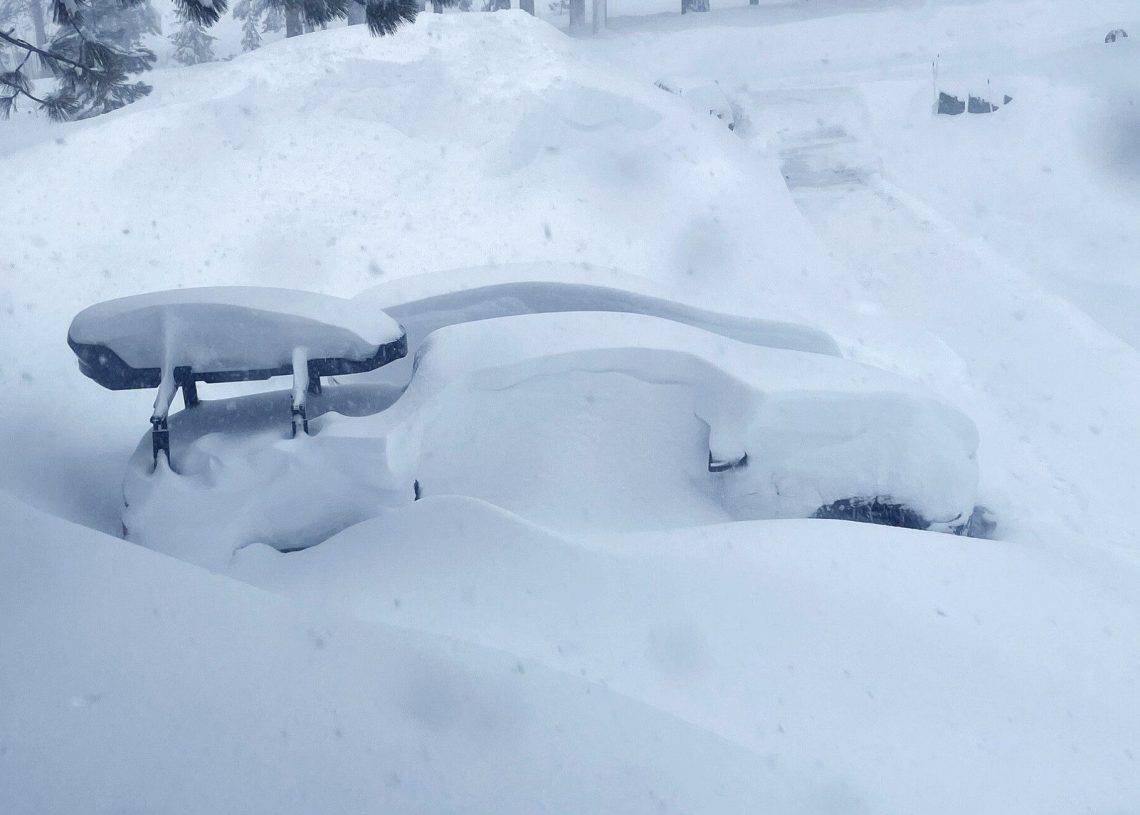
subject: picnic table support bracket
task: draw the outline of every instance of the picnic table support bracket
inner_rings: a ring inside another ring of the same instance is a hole
[[[152,431],[151,430],[153,459],[156,466],[158,459],[160,453],[165,454],[168,466],[169,464],[169,432],[168,421],[166,417],[151,417]]]
[[[186,373],[179,377],[180,386],[183,398],[184,408],[189,409],[195,407],[200,404],[200,399],[198,395],[195,379],[189,369],[185,369]]]
[[[323,390],[320,376],[317,372],[318,369],[315,362],[308,361],[308,380],[307,393],[311,395],[321,395]]]

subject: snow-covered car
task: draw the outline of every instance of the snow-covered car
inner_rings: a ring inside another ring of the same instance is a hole
[[[156,465],[153,444],[141,443],[125,478],[123,522],[130,539],[186,559],[216,566],[246,544],[263,543],[283,551],[309,547],[353,524],[415,500],[445,494],[471,496],[551,528],[584,532],[676,527],[733,519],[835,517],[962,532],[975,506],[977,434],[970,420],[905,379],[839,357],[833,340],[815,329],[698,309],[645,293],[585,283],[519,279],[516,271],[469,275],[470,288],[456,287],[461,276],[434,276],[346,301],[360,331],[411,348],[415,367],[391,365],[353,384],[334,382],[304,396],[312,436],[291,434],[283,419],[297,403],[299,389],[195,403],[170,419],[169,467]],[[181,319],[154,317],[168,346],[161,354],[203,371],[225,357],[183,359],[179,339],[224,346],[234,334],[188,335]],[[119,307],[106,313],[139,321],[136,310]],[[279,336],[273,341],[284,349],[297,338]],[[334,348],[311,337],[310,348]],[[218,316],[198,313],[204,325]]]

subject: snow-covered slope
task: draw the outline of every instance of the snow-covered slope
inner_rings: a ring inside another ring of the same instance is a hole
[[[532,660],[431,635],[331,616],[48,516],[0,493],[0,514],[6,526],[0,549],[0,692],[0,808],[8,815],[141,811],[170,813],[397,812],[405,813],[661,812],[752,813],[758,806],[775,811],[825,812],[812,801],[814,784],[782,766],[765,765],[759,755],[583,678],[552,672]]]
[[[765,521],[571,542],[471,498],[433,497],[351,528],[320,546],[288,556],[263,546],[242,550],[231,573],[262,586],[320,604],[327,610],[444,634],[503,649],[597,681],[749,746],[774,767],[810,767],[822,810],[837,813],[1053,813],[1126,811],[1140,799],[1135,753],[1140,714],[1133,697],[1140,678],[1140,580],[1101,574],[1043,552],[964,538],[834,521]]]
[[[1136,193],[1139,38],[1105,45],[1104,33],[1116,27],[1140,31],[1139,7],[1133,0],[882,3],[817,0],[806,4],[772,4],[692,15],[617,19],[620,34],[592,45],[647,81],[677,73],[718,82],[749,119],[746,142],[777,155],[795,203],[857,292],[852,301],[827,307],[830,314],[850,308],[856,331],[843,350],[856,358],[919,379],[975,419],[981,433],[982,494],[1002,519],[1002,537],[1066,549],[1106,546],[1135,554],[1139,541],[1129,507],[1140,490],[1140,356],[1134,346],[1140,206]],[[937,59],[939,82],[954,91],[985,91],[987,78],[996,99],[1009,92],[1015,101],[992,115],[933,116],[932,64]]]

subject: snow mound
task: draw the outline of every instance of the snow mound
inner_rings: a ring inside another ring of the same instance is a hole
[[[331,386],[315,405],[314,438],[288,439],[284,396],[273,395],[186,411],[171,418],[173,470],[154,469],[144,441],[127,470],[124,521],[132,540],[216,568],[241,547],[258,541],[282,549],[303,548],[387,507],[410,503],[419,495],[457,494],[477,497],[559,530],[596,531],[683,526],[741,518],[806,517],[825,504],[844,498],[885,496],[904,504],[944,530],[967,519],[973,506],[977,480],[977,433],[969,419],[904,379],[835,357],[749,345],[678,323],[642,315],[591,312],[524,315],[457,324],[436,331],[419,347],[412,383],[393,404],[391,388],[373,398],[374,415],[354,418],[337,414],[338,406],[368,391],[360,386],[342,400]],[[240,420],[234,425],[213,424],[232,412]],[[710,472],[718,462],[727,464],[727,472]],[[345,413],[367,412],[349,403]]]
[[[548,670],[530,659],[424,634],[337,618],[36,512],[0,492],[0,513],[10,524],[0,539],[0,638],[4,653],[0,670],[0,808],[6,813],[108,813],[125,811],[285,813],[464,812],[521,815],[538,811],[631,813],[686,812],[825,811],[786,768],[770,769],[752,752],[587,680]]]
[[[635,513],[637,521],[652,527],[675,515],[666,496],[696,494],[738,517],[797,517],[841,497],[889,495],[931,519],[947,524],[969,517],[976,486],[976,431],[968,418],[930,398],[920,387],[875,369],[823,356],[746,345],[677,323],[631,314],[573,313],[518,316],[457,325],[435,332],[419,349],[416,374],[403,398],[388,411],[366,420],[366,435],[383,438],[389,471],[420,482],[423,491],[474,495],[560,528],[596,525],[590,509],[630,497],[629,481],[644,484],[645,514]],[[746,461],[748,465],[710,479],[707,464]],[[330,434],[360,435],[353,422],[330,422]],[[606,485],[606,472],[624,472],[620,483]],[[572,488],[580,473],[588,473],[588,489]],[[567,481],[542,474],[568,472]],[[673,472],[676,484],[658,482]]]
[[[442,634],[524,655],[552,667],[589,678],[751,747],[780,766],[809,767],[833,813],[1023,813],[1027,815],[1129,811],[1140,796],[1134,758],[1140,711],[1134,700],[1140,676],[1140,595],[1133,570],[1095,570],[1041,549],[838,521],[758,521],[572,542],[471,498],[430,497],[347,530],[318,547],[287,556],[256,546],[241,552],[232,574],[264,587],[323,605],[331,612]]]

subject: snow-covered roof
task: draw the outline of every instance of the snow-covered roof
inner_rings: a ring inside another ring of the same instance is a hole
[[[195,373],[283,369],[290,367],[294,348],[305,348],[309,359],[340,359],[362,362],[375,358],[382,346],[399,340],[404,331],[386,312],[363,303],[311,292],[255,287],[209,287],[171,290],[121,298],[91,306],[76,316],[69,330],[69,341],[79,354],[82,346],[108,350],[135,370],[165,370],[187,365]],[[93,363],[82,354],[86,373]]]

